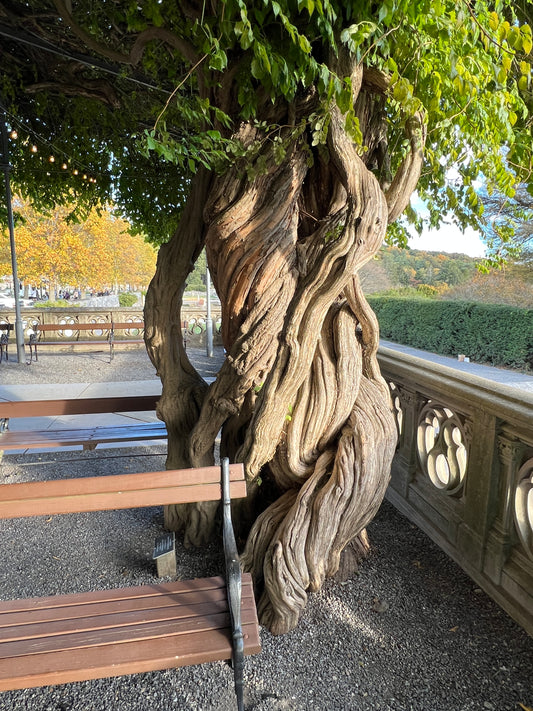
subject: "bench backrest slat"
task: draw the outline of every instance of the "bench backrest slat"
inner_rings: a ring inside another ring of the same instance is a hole
[[[0,485],[0,518],[6,519],[39,515],[49,515],[153,506],[159,505],[219,500],[221,495],[220,466],[128,474]],[[243,464],[231,464],[230,469],[231,498],[244,498],[246,493]]]
[[[137,330],[144,330],[144,322],[113,322],[112,326],[114,329]]]
[[[157,402],[162,395],[154,395],[93,398],[82,398],[63,400],[7,401],[0,401],[0,418],[7,418],[91,414],[140,411],[151,411],[155,410]]]
[[[106,331],[110,330],[112,326],[112,322],[102,322],[84,323],[72,322],[74,323],[38,324],[34,324],[33,328],[37,331],[47,332],[62,331],[76,331],[83,330]]]

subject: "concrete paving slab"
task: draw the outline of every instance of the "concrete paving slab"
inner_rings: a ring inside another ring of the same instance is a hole
[[[92,383],[85,385],[80,397],[101,397],[105,396],[109,397],[127,395],[144,395],[161,394],[162,388],[161,380],[147,380],[143,381],[114,382],[98,383]]]
[[[48,399],[75,398],[80,397],[89,384],[77,383],[62,384],[52,383],[42,383],[44,384],[21,385],[9,384],[11,385],[0,385],[0,399],[8,401]],[[108,386],[105,382],[103,385]]]

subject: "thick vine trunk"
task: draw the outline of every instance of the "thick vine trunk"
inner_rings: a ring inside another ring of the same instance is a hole
[[[258,591],[261,622],[277,634],[295,626],[310,590],[318,590],[325,577],[335,575],[343,549],[358,537],[360,550],[367,546],[364,530],[383,500],[397,435],[388,388],[380,376],[376,358],[379,328],[359,286],[357,272],[380,248],[390,216],[406,204],[421,161],[422,130],[420,122],[411,121],[407,130],[412,142],[412,153],[394,177],[386,194],[345,133],[342,115],[333,108],[326,151],[316,151],[310,168],[308,137],[291,138],[291,128],[285,132],[287,150],[284,159],[275,161],[272,146],[258,128],[243,123],[237,136],[246,146],[262,140],[259,164],[264,168],[252,179],[244,177],[240,166],[195,186],[189,218],[159,262],[149,301],[149,347],[163,380],[163,397],[159,410],[169,429],[169,466],[212,462],[216,437],[222,429],[222,449],[232,460],[244,462],[250,487],[246,513],[251,526],[242,558],[244,567],[252,571]],[[168,291],[178,262],[183,266],[183,244],[195,235],[197,240],[188,252],[190,259],[204,236],[211,273],[222,303],[223,339],[228,354],[216,381],[207,390],[186,359],[175,328],[166,326],[165,313],[180,305],[181,290]],[[213,510],[177,508],[171,524],[185,529],[187,542],[200,543],[211,530]],[[360,95],[359,117],[370,138],[376,125],[366,96],[362,95],[362,69],[352,71],[354,102]],[[374,140],[374,150],[383,150],[383,134]],[[197,208],[206,200],[201,221]],[[299,110],[309,110],[304,100]],[[298,122],[298,106],[293,117]]]

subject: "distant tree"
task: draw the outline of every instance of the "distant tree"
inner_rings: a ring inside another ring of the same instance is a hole
[[[442,299],[452,300],[499,304],[504,304],[530,309],[533,304],[533,280],[530,275],[529,281],[518,276],[511,271],[506,269],[501,271],[493,270],[489,273],[477,273],[473,278],[450,289],[442,294]]]
[[[15,202],[19,218],[15,231],[15,238],[19,277],[21,281],[38,286],[43,282],[48,283],[51,290],[56,291],[60,285],[67,285],[99,289],[124,285],[147,285],[155,272],[156,250],[139,235],[130,235],[129,225],[125,220],[116,218],[108,209],[92,209],[84,222],[73,222],[68,219],[73,206],[58,206],[46,214],[35,210],[27,200],[16,198]],[[7,274],[11,272],[8,232],[4,230],[0,236],[0,274]]]
[[[187,280],[187,290],[192,291],[206,291],[206,275],[207,263],[205,250],[202,250],[195,263],[194,268]]]
[[[512,195],[506,195],[500,192],[488,193],[485,188],[481,193],[481,197],[488,220],[482,234],[487,244],[489,258],[497,264],[501,265],[510,260],[514,262],[526,260],[531,263],[533,250],[533,197],[531,188],[525,184],[520,184]]]
[[[393,281],[383,262],[379,252],[377,257],[364,265],[360,272],[361,286],[366,294],[386,291],[394,286]]]
[[[446,254],[421,250],[401,249],[394,247],[387,247],[381,251],[383,263],[395,285],[410,286],[416,286],[422,284],[438,287],[444,284],[455,285],[471,277],[475,271],[476,263],[474,259],[462,254]]]

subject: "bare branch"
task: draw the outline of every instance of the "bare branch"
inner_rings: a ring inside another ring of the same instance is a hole
[[[26,86],[25,91],[29,94],[37,94],[41,92],[49,90],[56,93],[61,93],[68,96],[78,96],[100,101],[109,105],[115,109],[120,108],[120,101],[112,88],[106,82],[90,82],[84,79],[83,83],[76,83],[68,84],[60,82],[41,82]]]
[[[88,48],[102,56],[121,64],[137,65],[142,57],[146,45],[153,40],[159,40],[178,50],[183,57],[194,64],[198,61],[198,55],[193,46],[164,28],[150,28],[140,33],[137,37],[129,55],[114,50],[97,42],[94,38],[76,23],[64,0],[54,0],[54,4],[59,15],[70,27],[72,31]]]

